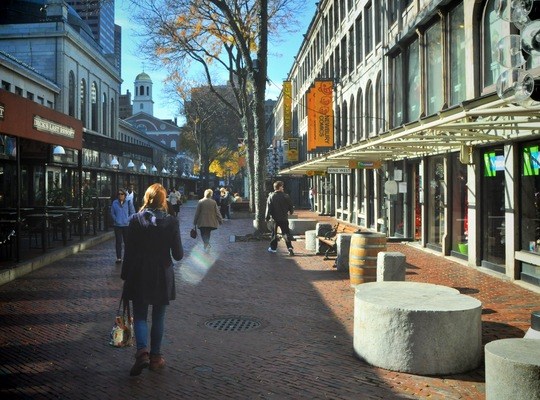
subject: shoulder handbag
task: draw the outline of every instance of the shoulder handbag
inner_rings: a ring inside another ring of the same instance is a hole
[[[134,343],[134,337],[133,318],[131,314],[130,306],[129,302],[121,298],[116,315],[114,324],[111,330],[109,344],[114,347],[123,347],[132,346]]]
[[[195,227],[191,229],[190,233],[190,237],[194,239],[198,238],[197,237],[197,231]]]

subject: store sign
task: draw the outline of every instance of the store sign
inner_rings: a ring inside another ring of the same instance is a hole
[[[311,176],[322,176],[326,175],[326,172],[324,171],[319,171],[311,170],[306,172],[306,175]]]
[[[327,169],[327,173],[332,174],[350,174],[351,172],[351,168],[337,167],[330,167]]]
[[[75,129],[71,127],[60,124],[43,118],[39,116],[35,115],[33,122],[33,127],[37,130],[43,132],[49,133],[73,139],[75,136]]]
[[[381,161],[360,161],[350,160],[349,162],[349,166],[350,168],[361,169],[377,169],[381,168],[382,164]]]
[[[0,103],[0,120],[4,120],[4,116],[5,108],[4,104]]]

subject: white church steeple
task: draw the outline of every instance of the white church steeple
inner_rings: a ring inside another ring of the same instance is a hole
[[[145,113],[153,116],[153,105],[154,103],[152,99],[152,81],[149,75],[142,71],[135,79],[134,86],[133,113],[135,114],[139,112],[145,112]]]

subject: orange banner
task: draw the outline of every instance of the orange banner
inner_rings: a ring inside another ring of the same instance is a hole
[[[290,81],[284,81],[283,84],[283,139],[286,140],[292,137],[292,86]]]
[[[334,144],[334,126],[333,103],[333,80],[315,80],[314,86],[308,91],[307,98],[308,131],[307,138],[307,151],[313,151],[323,149],[333,148]]]

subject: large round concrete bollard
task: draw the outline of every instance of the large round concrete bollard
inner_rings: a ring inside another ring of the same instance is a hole
[[[391,370],[423,375],[433,375],[454,374],[468,371],[476,368],[480,365],[482,357],[481,302],[474,298],[460,294],[458,290],[445,286],[414,282],[385,282],[366,283],[356,286],[354,305],[354,329],[353,344],[355,355],[372,365]]]
[[[289,226],[291,234],[296,235],[304,235],[306,230],[312,230],[316,228],[317,220],[313,219],[301,219],[297,218],[299,219],[293,219],[289,220]]]
[[[540,399],[540,341],[536,339],[511,338],[492,341],[485,346],[485,378],[486,400],[508,400],[506,399],[525,400]]]
[[[316,230],[307,230],[305,233],[305,249],[314,253],[316,251],[317,243],[317,239]]]
[[[336,264],[336,269],[339,271],[349,271],[349,258],[350,246],[352,234],[347,234],[341,233],[337,235],[336,242],[337,255]]]
[[[376,281],[377,275],[377,256],[380,251],[386,251],[386,236],[383,234],[370,232],[354,233],[350,241],[349,260],[349,273],[351,286],[353,286],[367,282],[372,282]]]

